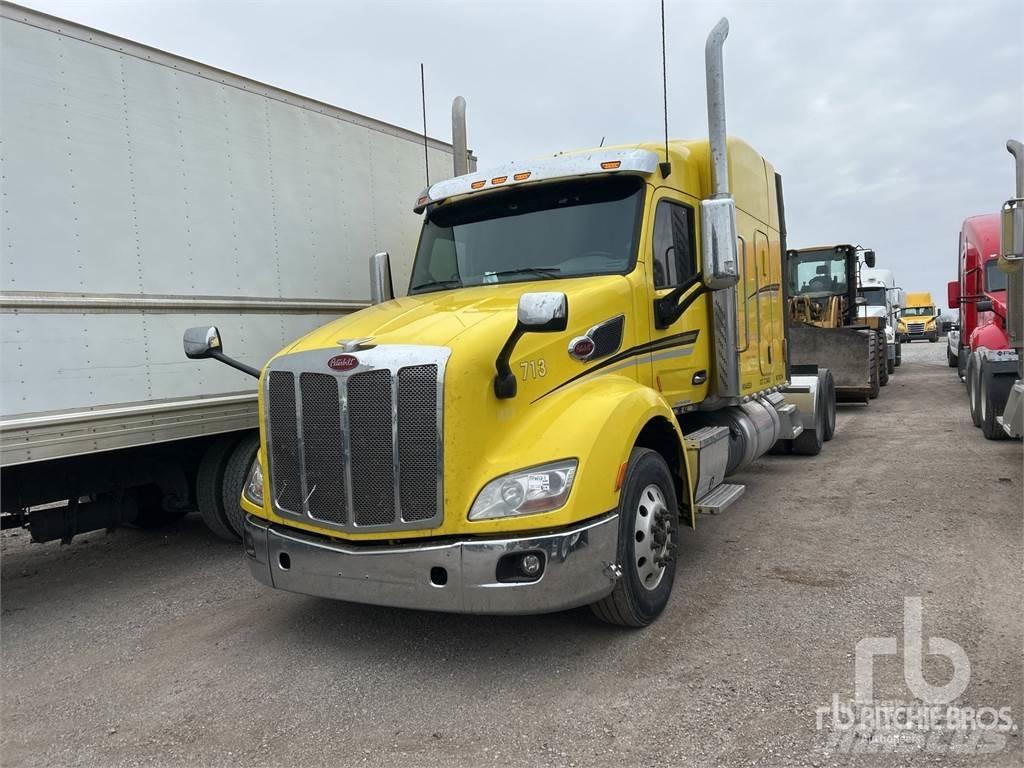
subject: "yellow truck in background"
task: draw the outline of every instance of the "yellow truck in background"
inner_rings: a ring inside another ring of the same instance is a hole
[[[900,342],[909,342],[917,340],[927,340],[932,343],[936,342],[939,336],[939,319],[941,312],[936,306],[929,292],[907,292],[906,297],[906,304],[900,312],[897,330]]]
[[[644,626],[661,614],[673,588],[682,528],[695,526],[697,513],[724,510],[745,488],[724,480],[771,449],[814,455],[835,426],[828,371],[790,377],[782,258],[785,234],[781,178],[764,158],[741,140],[726,138],[721,54],[729,26],[724,18],[711,32],[706,47],[710,139],[590,149],[463,175],[431,185],[415,202],[425,218],[407,296],[394,299],[387,253],[370,258],[373,306],[324,326],[282,350],[259,373],[261,448],[243,491],[245,556],[256,579],[277,589],[365,603],[467,613],[540,613],[588,605],[606,622]],[[218,329],[206,326],[185,332],[186,355],[227,361]]]

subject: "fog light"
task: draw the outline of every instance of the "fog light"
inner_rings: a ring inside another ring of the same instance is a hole
[[[534,577],[540,572],[542,564],[540,557],[536,554],[531,553],[523,556],[520,561],[520,569],[525,576]]]

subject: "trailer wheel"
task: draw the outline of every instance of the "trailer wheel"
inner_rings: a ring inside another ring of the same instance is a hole
[[[240,498],[259,446],[259,433],[254,431],[243,436],[234,447],[227,459],[225,466],[222,487],[223,507],[227,521],[237,538],[241,539],[246,514],[240,505]]]
[[[827,442],[833,438],[835,432],[836,416],[836,395],[833,375],[830,370],[826,369],[818,373],[821,379],[821,383],[820,387],[824,397],[823,401],[825,414],[823,425],[823,440]]]
[[[204,522],[211,531],[220,538],[230,541],[240,540],[228,520],[225,510],[223,488],[226,465],[230,454],[240,438],[235,434],[227,434],[218,438],[208,447],[201,460],[196,478],[196,501]]]
[[[978,396],[980,388],[980,378],[979,363],[977,355],[973,353],[967,358],[966,371],[966,387],[969,404],[969,409],[972,422],[976,427],[980,427],[979,407]]]
[[[622,571],[611,594],[590,606],[593,612],[601,621],[622,626],[641,627],[649,624],[660,615],[669,600],[676,570],[675,551],[678,545],[678,510],[675,487],[668,467],[661,455],[651,449],[635,448],[631,453],[620,497],[617,561]]]
[[[872,332],[869,336],[869,348],[868,352],[869,370],[869,399],[876,399],[879,395],[880,390],[879,371],[877,351],[877,339],[876,334]]]
[[[132,524],[143,529],[155,529],[163,527],[179,520],[187,514],[188,509],[183,507],[179,508],[166,509],[163,504],[164,494],[159,486],[151,484],[129,490],[128,492],[135,494],[137,506],[137,514]]]
[[[991,367],[987,361],[982,361],[980,367],[980,390],[978,398],[980,427],[985,438],[991,440],[1003,440],[1009,436],[996,421],[996,417],[1002,414],[1009,396],[1015,377],[1011,375],[997,375],[993,373]]]

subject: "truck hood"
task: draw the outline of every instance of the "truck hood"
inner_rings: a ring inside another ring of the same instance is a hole
[[[625,277],[613,275],[484,285],[402,297],[367,308],[341,318],[313,331],[284,350],[281,354],[334,347],[347,340],[371,338],[373,344],[401,344],[449,346],[462,342],[494,347],[495,355],[515,326],[519,298],[522,294],[534,291],[557,291],[566,293],[569,300],[569,328],[601,316],[602,297],[625,289]]]

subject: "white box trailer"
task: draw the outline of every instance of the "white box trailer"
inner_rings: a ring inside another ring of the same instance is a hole
[[[422,135],[121,38],[9,3],[0,5],[0,168],[3,202],[0,278],[0,460],[4,527],[25,524],[41,542],[123,522],[157,525],[198,505],[215,532],[232,537],[238,487],[256,448],[256,382],[239,371],[182,358],[182,329],[213,322],[224,330],[232,355],[258,366],[289,341],[337,316],[369,304],[368,256],[389,250],[398,287],[406,286],[420,224],[408,192],[424,185],[426,159],[435,180],[452,175],[453,146]],[[67,507],[38,511],[34,507],[67,500]]]

